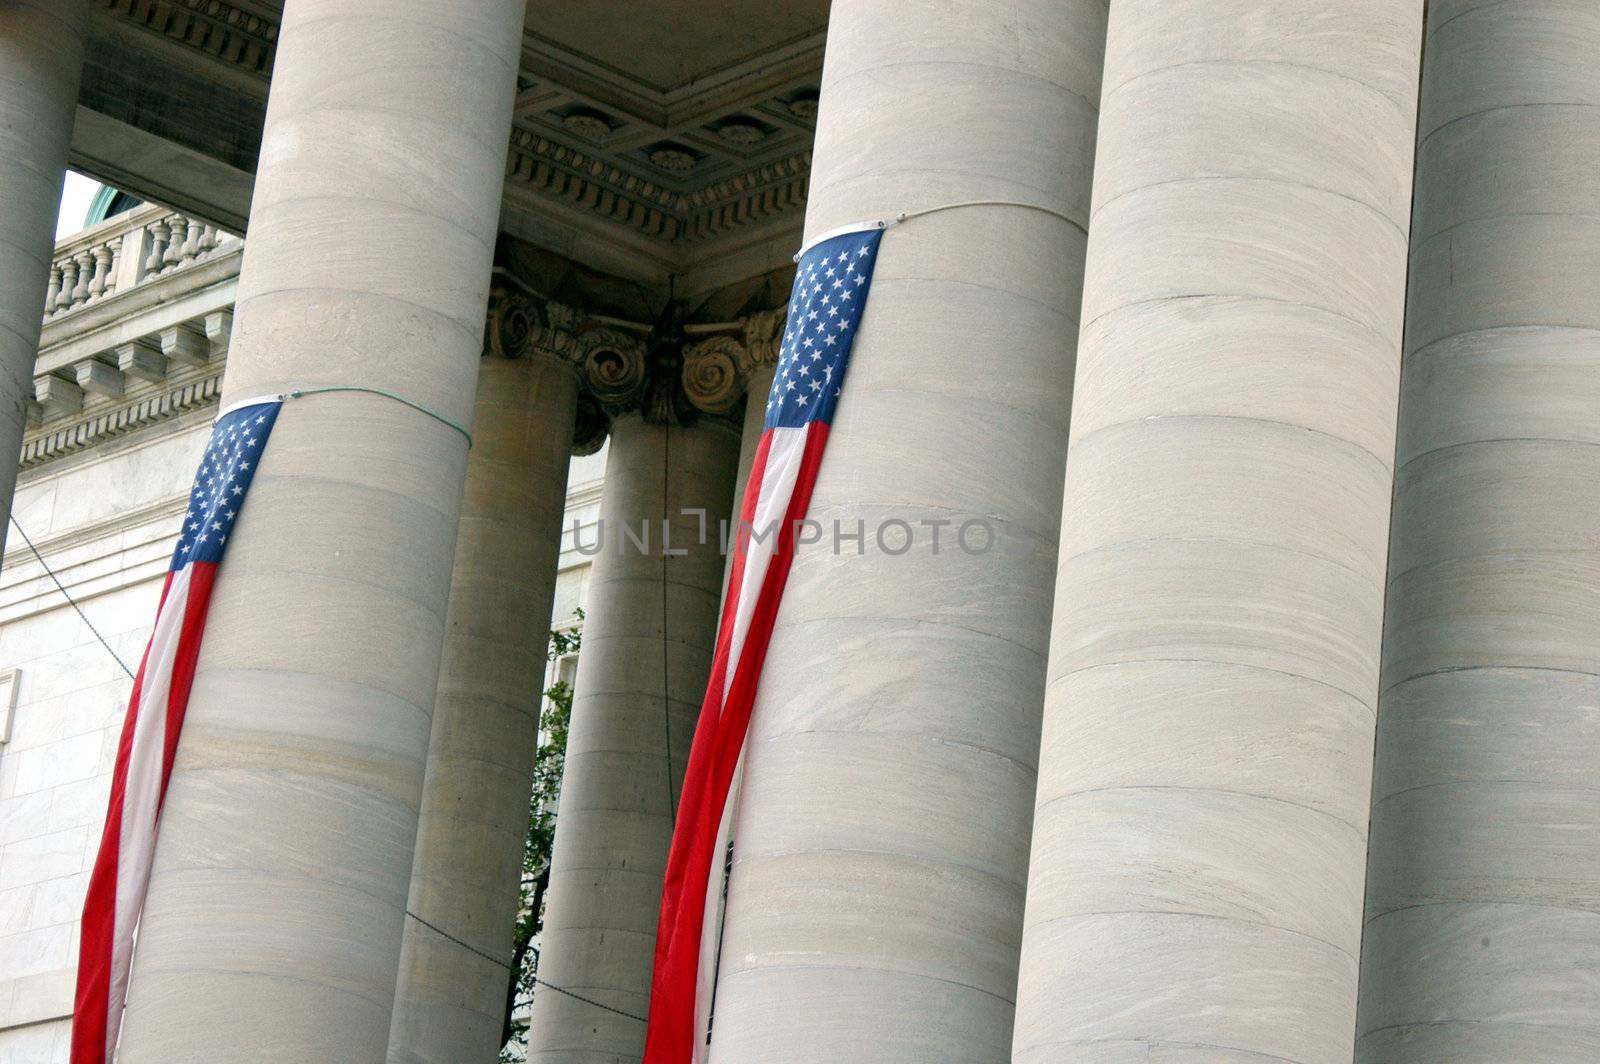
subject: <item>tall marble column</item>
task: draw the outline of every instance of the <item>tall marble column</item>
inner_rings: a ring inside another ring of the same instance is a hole
[[[21,444],[29,406],[58,211],[78,95],[89,0],[12,0],[0,5],[0,548],[5,542]]]
[[[472,448],[468,464],[413,869],[388,1056],[389,1064],[452,1064],[494,1061],[501,1039],[529,808],[530,774],[536,756],[544,674],[578,390],[576,350],[569,337],[539,327],[536,308],[497,293],[489,325],[490,348],[480,363]]]
[[[383,1061],[386,1051],[468,448],[461,432],[398,400],[344,391],[289,400],[277,423],[220,574],[168,797],[134,964],[120,1059],[127,1064],[179,1061]],[[524,6],[522,0],[288,0],[284,11],[237,302],[223,402],[300,388],[360,386],[388,391],[464,425],[471,422]]]
[[[884,235],[864,319],[810,510],[824,537],[798,552],[769,651],[750,730],[710,1047],[716,1064],[1007,1062],[1037,748],[1105,19],[1102,0],[836,0],[831,15],[806,231],[811,238],[844,224],[930,209]]]
[[[1117,0],[1110,16],[1086,279],[1017,1012],[1015,1064],[1258,1061],[1349,1064],[1354,1027],[1366,830],[1394,446],[1422,0]]]
[[[1600,730],[1600,253],[1600,7],[1561,0],[1434,2],[1425,50],[1407,331],[1370,851],[1357,1060],[1366,1064],[1486,1064],[1503,1061],[1575,1064],[1600,1057]]]
[[[539,977],[528,1035],[528,1060],[563,1063],[637,1061],[643,1053],[646,1014],[662,880],[683,774],[714,649],[723,567],[718,524],[730,515],[740,440],[736,426],[720,418],[701,418],[683,426],[656,417],[664,408],[646,400],[651,421],[637,413],[622,414],[612,424],[600,515],[603,537],[586,585],[586,608],[539,959]],[[550,983],[590,1001],[552,989]]]

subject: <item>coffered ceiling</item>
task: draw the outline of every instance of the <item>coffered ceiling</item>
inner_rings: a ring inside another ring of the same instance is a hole
[[[793,243],[803,209],[827,15],[827,0],[532,0],[528,12],[507,172],[505,227],[522,237],[603,268],[658,276],[693,268],[724,251],[747,255],[765,240]],[[123,187],[238,229],[245,218],[282,8],[282,0],[97,0],[74,149],[75,165]]]

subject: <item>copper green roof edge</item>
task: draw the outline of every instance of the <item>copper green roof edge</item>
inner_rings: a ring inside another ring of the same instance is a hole
[[[84,223],[85,228],[98,224],[114,214],[124,212],[140,204],[140,200],[113,187],[102,185],[96,193],[87,212]]]

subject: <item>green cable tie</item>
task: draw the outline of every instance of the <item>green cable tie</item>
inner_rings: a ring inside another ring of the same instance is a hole
[[[470,450],[472,443],[472,435],[465,427],[448,417],[420,403],[397,394],[377,388],[361,386],[329,386],[291,390],[285,393],[285,398],[297,398],[317,394],[339,392],[355,392],[372,394],[394,400],[421,412],[462,434]]]

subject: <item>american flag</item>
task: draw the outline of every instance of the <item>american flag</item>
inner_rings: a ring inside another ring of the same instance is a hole
[[[752,709],[775,618],[794,554],[799,523],[805,519],[856,333],[867,298],[883,227],[876,223],[828,235],[805,249],[799,260],[761,440],[755,455],[740,514],[740,527],[710,675],[692,746],[667,865],[657,932],[645,1064],[687,1064],[704,1060],[708,1051],[711,1000],[719,940],[720,906],[707,902],[720,897],[731,818],[730,794],[735,771],[742,761]]]
[[[84,904],[70,1059],[73,1064],[106,1064],[112,1059],[124,1007],[135,934],[149,880],[160,813],[189,696],[217,568],[282,403],[275,398],[231,406],[218,418],[195,479],[183,525],[164,583],[154,628],[133,686],[116,756],[107,818]]]

